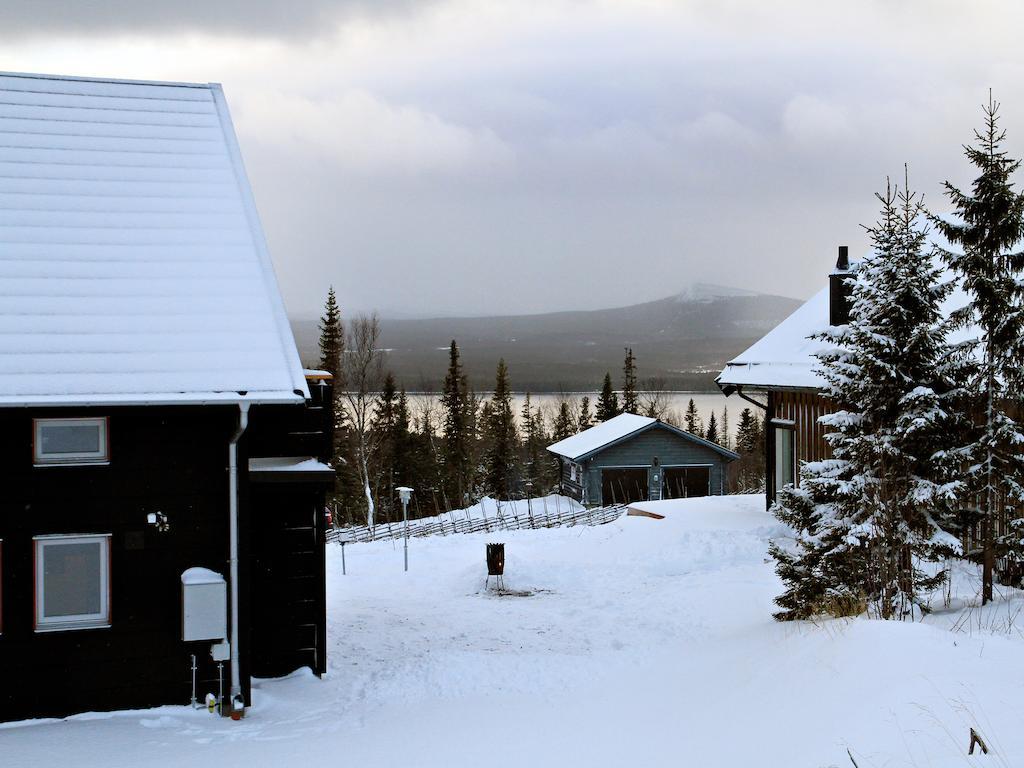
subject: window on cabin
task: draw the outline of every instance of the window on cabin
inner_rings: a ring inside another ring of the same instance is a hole
[[[66,464],[103,464],[109,461],[106,418],[71,418],[67,419],[34,419],[34,464],[39,465]]]
[[[795,450],[795,430],[788,425],[782,425],[774,424],[775,442],[775,489],[779,490],[788,485],[793,485],[795,481],[796,455]]]
[[[110,534],[106,535],[42,536],[35,538],[35,629],[39,631],[64,630],[110,626]]]

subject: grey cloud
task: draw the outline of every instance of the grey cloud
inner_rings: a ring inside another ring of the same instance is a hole
[[[405,12],[424,4],[423,0],[170,0],[5,0],[0,6],[0,38],[14,39],[51,37],[55,35],[94,36],[110,36],[131,33],[156,35],[190,33],[245,35],[269,38],[302,36],[315,37],[331,33],[341,21],[352,18]]]

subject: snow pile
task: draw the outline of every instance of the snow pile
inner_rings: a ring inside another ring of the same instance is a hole
[[[953,607],[917,624],[856,620],[779,624],[769,617],[780,586],[765,555],[767,540],[788,534],[765,510],[762,495],[679,500],[643,505],[666,515],[664,520],[624,516],[610,525],[417,539],[410,542],[410,572],[402,573],[402,544],[389,541],[346,547],[348,576],[341,576],[340,548],[329,549],[329,674],[321,681],[304,672],[257,684],[254,708],[240,724],[181,707],[112,715],[92,715],[2,731],[5,765],[60,764],[122,766],[206,764],[230,765],[603,766],[849,766],[848,748],[861,767],[973,765],[965,756],[969,727],[976,727],[995,752],[977,764],[1015,765],[1024,760],[1022,638],[1015,619],[1024,602],[1017,593],[984,609],[966,607],[978,582],[972,566],[959,568]],[[492,540],[506,544],[506,587],[523,596],[501,596],[485,589],[485,544]]]

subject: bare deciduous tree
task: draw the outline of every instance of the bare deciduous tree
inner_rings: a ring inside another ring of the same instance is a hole
[[[660,376],[647,377],[642,381],[638,399],[641,414],[653,418],[663,419],[670,408],[670,399],[665,378]]]
[[[367,503],[367,526],[374,526],[375,508],[369,474],[369,455],[373,449],[372,442],[371,420],[375,410],[383,377],[383,353],[378,347],[380,331],[377,314],[367,316],[361,315],[348,325],[340,372],[340,383],[342,418],[347,429],[350,453],[360,477]]]

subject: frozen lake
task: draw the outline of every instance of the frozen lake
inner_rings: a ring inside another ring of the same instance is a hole
[[[695,392],[674,391],[656,393],[667,408],[665,419],[680,424],[690,399],[692,398],[705,426],[713,412],[720,423],[724,409],[728,408],[730,438],[734,437],[739,415],[744,408],[753,406],[736,396],[725,398],[720,392]],[[568,393],[530,393],[531,403],[535,409],[539,407],[548,419],[553,418],[563,400],[567,400],[574,414],[578,413],[582,397],[590,397],[592,413],[600,393],[594,392],[572,392]],[[410,406],[414,415],[420,414],[424,408],[433,408],[436,414],[439,409],[439,394],[409,394]],[[513,405],[517,418],[525,399],[525,393],[514,393]],[[649,393],[643,393],[641,402],[646,402],[643,397],[650,397]],[[438,422],[435,414],[434,421]]]

